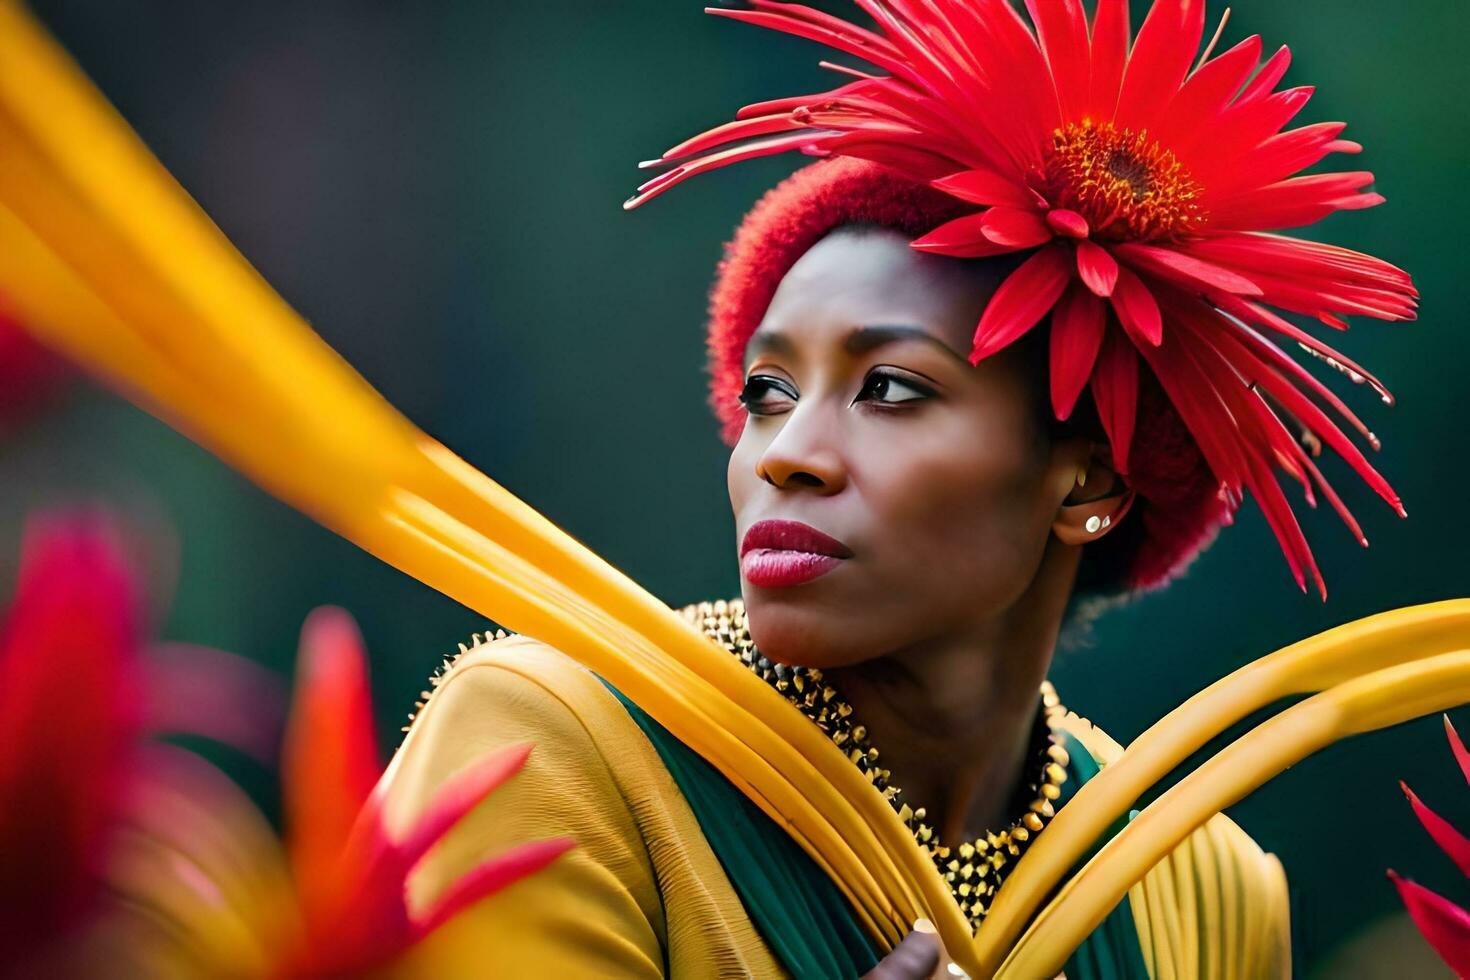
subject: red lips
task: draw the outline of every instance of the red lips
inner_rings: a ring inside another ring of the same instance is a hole
[[[782,520],[765,520],[752,525],[747,531],[741,543],[741,568],[743,576],[754,586],[771,588],[790,587],[810,581],[830,571],[852,555],[852,551],[841,542],[804,523]]]

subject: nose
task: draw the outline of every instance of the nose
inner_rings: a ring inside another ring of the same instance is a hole
[[[826,495],[838,493],[847,483],[847,472],[842,454],[839,450],[839,432],[831,420],[823,419],[813,400],[791,412],[785,423],[756,460],[756,474],[764,481],[780,489],[810,489]]]

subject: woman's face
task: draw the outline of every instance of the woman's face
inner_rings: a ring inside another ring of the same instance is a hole
[[[978,318],[999,280],[993,266],[917,253],[896,231],[845,229],[831,234],[805,253],[783,279],[746,352],[746,425],[729,461],[728,482],[741,558],[742,586],[754,641],[776,661],[820,667],[846,666],[982,625],[1014,604],[1036,576],[1057,510],[1076,477],[1076,462],[1064,464],[1042,428],[1041,399],[1015,346],[972,367],[966,359]]]

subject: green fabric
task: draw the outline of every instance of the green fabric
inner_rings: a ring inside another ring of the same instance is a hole
[[[1125,897],[1073,953],[1063,969],[1069,980],[1150,980],[1136,929],[1129,899]],[[1059,736],[1069,756],[1069,778],[1063,785],[1063,793],[1058,802],[1064,806],[1078,788],[1100,771],[1098,764],[1082,744],[1063,731]],[[1099,839],[1073,869],[1074,874],[1105,842],[1119,832],[1139,812],[1133,809],[1126,820],[1119,818]]]
[[[709,763],[678,740],[629,699],[604,681],[649,739],[684,796],[757,929],[788,972],[796,977],[853,980],[876,965],[881,955],[857,921],[840,890],[803,850],[774,822]],[[1069,958],[1064,971],[1069,980],[1149,980],[1127,897]],[[1069,753],[1068,778],[1058,803],[1064,805],[1077,788],[1099,772],[1099,766],[1081,743],[1061,732],[1062,743]],[[1121,819],[1101,839],[1108,839],[1124,826]],[[1077,867],[1102,845],[1100,840]]]
[[[836,885],[786,833],[709,763],[678,740],[620,692],[604,681],[649,739],[684,796],[759,933],[789,973],[803,980],[851,980],[875,967],[881,951],[871,943]]]

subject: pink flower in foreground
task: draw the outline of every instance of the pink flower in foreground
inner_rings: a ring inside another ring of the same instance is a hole
[[[0,942],[6,961],[20,963],[82,921],[95,907],[117,805],[126,785],[140,728],[137,660],[139,651],[137,589],[114,536],[99,518],[33,520],[25,535],[17,587],[0,635],[0,802]]]
[[[140,640],[139,590],[110,526],[95,516],[33,520],[27,534],[16,595],[0,634],[0,811],[0,976],[158,976],[314,977],[358,975],[385,967],[463,907],[541,869],[573,845],[570,839],[535,842],[489,860],[465,876],[434,906],[415,915],[406,906],[406,880],[420,859],[466,814],[521,768],[531,748],[523,745],[489,756],[450,781],[406,837],[391,836],[371,792],[383,768],[376,749],[364,650],[352,618],[338,609],[317,610],[303,629],[299,676],[284,748],[284,803],[291,835],[287,846],[235,783],[196,754],[147,738],[152,731],[182,731],[219,740],[258,758],[269,756],[279,721],[272,684],[255,664],[217,651],[171,644],[147,655]]]
[[[62,362],[23,331],[6,310],[0,305],[0,434],[33,412],[59,383],[63,375]]]
[[[1470,975],[1470,912],[1446,898],[1389,870],[1388,875],[1396,887],[1411,917],[1422,934],[1450,967],[1460,976]],[[1470,877],[1470,841],[1448,822],[1426,806],[1408,786],[1401,782],[1401,786],[1419,820],[1436,843],[1456,864],[1465,876]],[[1470,755],[1446,715],[1444,723],[1448,740],[1466,780],[1470,783]]]
[[[407,907],[406,881],[416,864],[463,817],[524,765],[532,746],[516,746],[491,755],[462,771],[441,790],[419,821],[402,839],[391,836],[385,827],[380,800],[371,793],[383,770],[372,726],[372,709],[361,637],[352,618],[340,609],[322,608],[310,615],[303,629],[296,690],[282,763],[290,859],[302,903],[303,942],[284,964],[283,976],[342,976],[381,966],[412,946],[461,909],[542,868],[574,845],[569,837],[530,843],[484,862],[461,879],[436,905],[415,916]]]

